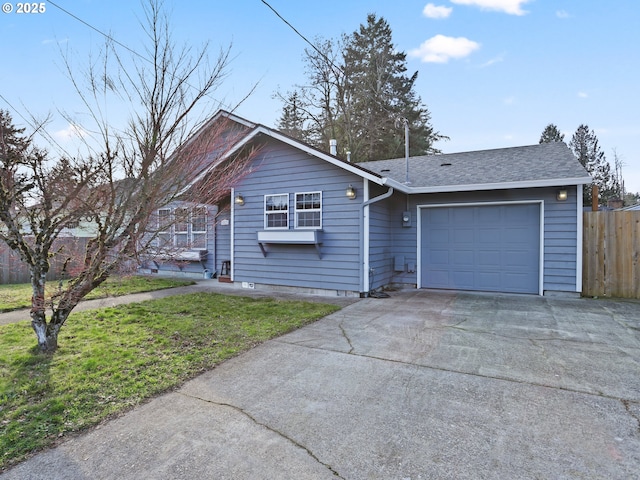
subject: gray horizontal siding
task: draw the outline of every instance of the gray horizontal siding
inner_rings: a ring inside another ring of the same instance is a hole
[[[234,207],[234,281],[298,287],[321,288],[333,290],[361,291],[361,233],[360,206],[362,198],[362,182],[360,178],[298,150],[271,140],[260,152],[252,170],[234,189],[245,198],[245,205]],[[257,241],[257,232],[264,229],[264,194],[289,194],[289,229],[295,229],[294,193],[322,191],[322,241],[320,259],[314,245],[265,244],[268,256],[264,257]],[[358,190],[357,200],[348,200],[344,192],[350,183]]]
[[[215,269],[216,275],[220,275],[222,268],[222,262],[231,260],[231,236],[230,213],[227,209],[218,215],[216,219],[215,240]],[[225,219],[227,224],[223,225]]]
[[[370,291],[393,282],[393,246],[391,222],[391,205],[389,201],[381,201],[372,204],[369,208],[369,229],[370,233],[369,246],[369,270]],[[371,185],[369,194],[370,198],[374,198],[385,193],[388,191],[375,185]]]
[[[576,186],[568,189],[569,196],[566,202],[557,202],[555,198],[555,189],[546,189],[544,197],[545,203],[544,257],[544,273],[543,286],[544,290],[557,291],[576,291],[577,245],[577,203]]]

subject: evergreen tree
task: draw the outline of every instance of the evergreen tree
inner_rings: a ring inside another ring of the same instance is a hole
[[[561,133],[555,124],[549,123],[545,128],[541,135],[539,142],[540,144],[544,143],[563,142],[564,140],[564,134]]]
[[[410,129],[410,155],[417,155],[440,152],[433,146],[436,141],[447,138],[435,131],[430,123],[430,114],[414,91],[417,72],[410,76],[406,74],[406,54],[397,51],[392,42],[392,32],[386,21],[370,13],[366,25],[361,25],[359,30],[348,36],[343,36],[341,42],[317,41],[318,47],[305,51],[306,74],[310,84],[298,88],[298,95],[296,99],[289,95],[280,98],[285,106],[278,126],[288,128],[293,114],[293,100],[297,100],[299,109],[301,104],[304,111],[302,117],[303,131],[287,130],[302,140],[308,139],[314,146],[326,150],[330,139],[338,139],[339,155],[344,158],[346,151],[350,151],[353,161],[363,161],[402,157],[405,149],[404,122],[408,122]]]
[[[434,141],[440,138],[429,124],[430,117],[429,113],[413,90],[418,73],[407,76],[406,54],[397,50],[392,41],[392,32],[387,22],[382,18],[378,18],[373,14],[368,14],[367,23],[345,40],[344,67],[346,82],[345,87],[351,99],[352,135],[356,138],[362,138],[366,141],[352,150],[355,160],[375,160],[404,156],[404,131],[400,119],[407,119],[410,127],[410,154],[414,155],[432,152]]]
[[[604,153],[601,149],[594,131],[590,130],[588,126],[583,124],[578,127],[571,140],[569,145],[577,159],[586,169],[593,179],[593,184],[598,185],[598,203],[603,204],[609,199],[616,197],[619,190],[617,182],[611,173],[611,168],[605,157]],[[588,205],[592,203],[592,192],[591,185],[585,185],[583,192],[583,202]]]
[[[304,141],[308,141],[308,134],[306,129],[307,117],[306,112],[298,91],[289,92],[281,115],[278,121],[277,128],[283,133],[290,136]]]

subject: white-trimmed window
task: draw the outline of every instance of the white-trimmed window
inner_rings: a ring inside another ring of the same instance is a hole
[[[318,191],[319,192],[313,192],[295,193],[295,222],[296,228],[322,228],[322,192]]]
[[[191,212],[191,248],[204,250],[206,247],[207,211],[205,207],[196,207]]]
[[[158,248],[168,248],[173,245],[171,227],[171,217],[172,217],[170,209],[158,209]]]
[[[179,248],[189,248],[189,210],[186,208],[176,208],[174,211],[174,236],[175,246]]]
[[[264,224],[264,229],[287,229],[289,225],[288,210],[289,194],[274,194],[272,195],[265,195],[264,200],[264,207],[265,211]]]
[[[206,250],[207,244],[207,211],[205,207],[200,207],[190,208],[182,207],[171,210],[170,208],[158,209],[158,240],[157,244],[159,248],[172,248],[202,250]]]

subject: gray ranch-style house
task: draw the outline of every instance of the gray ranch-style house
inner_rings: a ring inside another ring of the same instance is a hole
[[[167,274],[171,270],[188,274],[212,276],[250,288],[301,289],[335,295],[364,296],[385,286],[518,293],[541,295],[552,292],[582,292],[582,186],[592,180],[563,142],[491,150],[422,156],[352,164],[276,131],[223,111],[211,119],[224,118],[243,131],[227,155],[251,145],[261,146],[248,171],[234,184],[225,207],[203,206],[179,230],[165,232],[169,241],[192,239],[178,270],[175,263],[147,265],[141,270]],[[170,215],[182,206],[166,206],[160,215]],[[200,175],[216,175],[214,165]]]

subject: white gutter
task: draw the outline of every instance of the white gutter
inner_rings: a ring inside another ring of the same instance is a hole
[[[375,197],[364,202],[363,202],[362,206],[365,207],[377,202],[385,199],[390,197],[394,192],[394,188],[389,186],[389,190],[385,193],[377,197]]]

